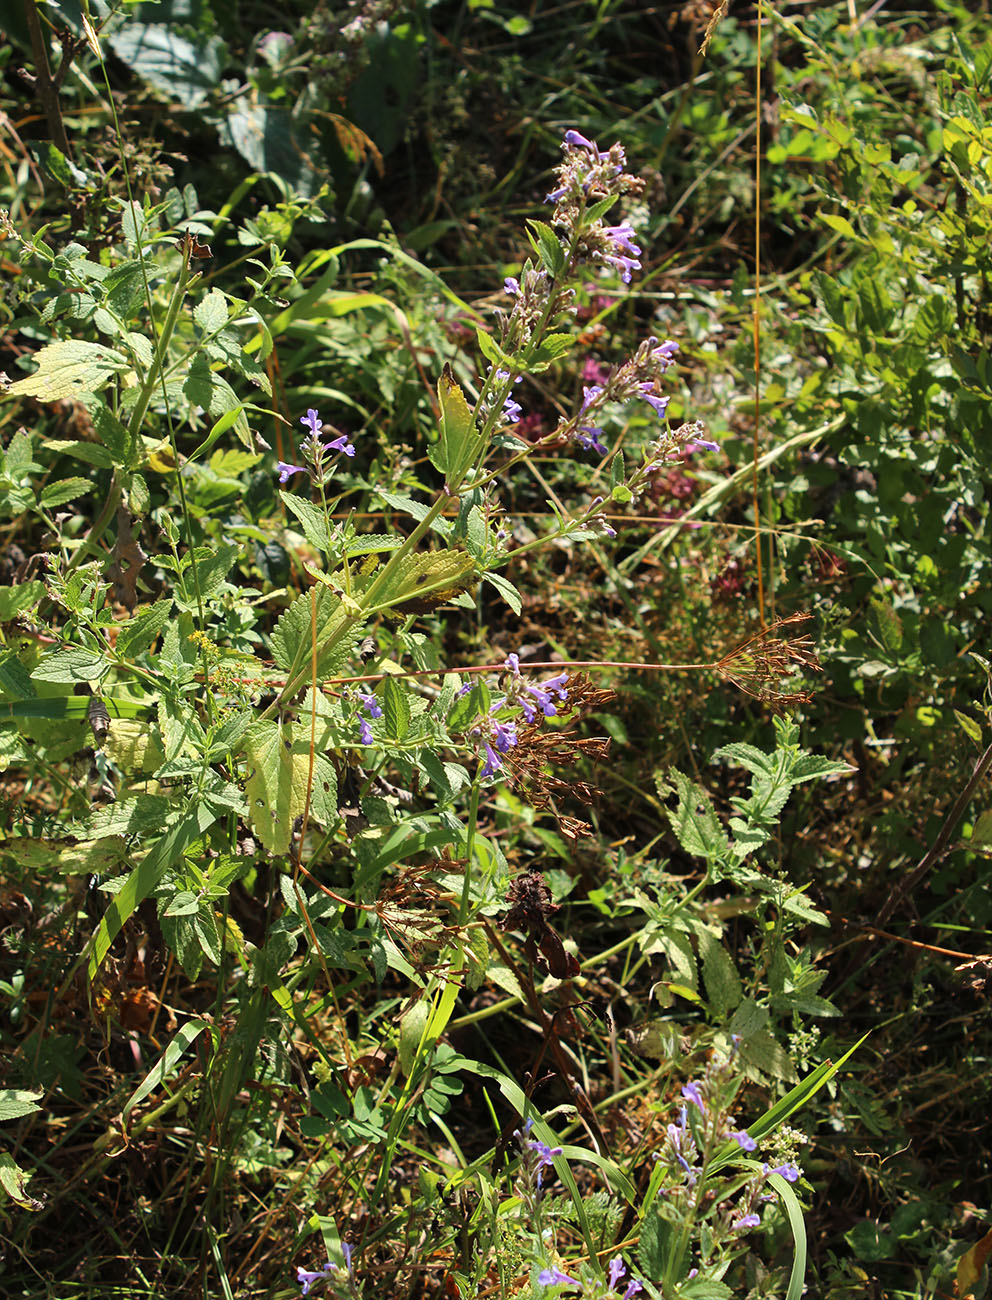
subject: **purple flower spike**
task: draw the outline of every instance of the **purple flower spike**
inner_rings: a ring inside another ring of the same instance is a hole
[[[493,742],[497,750],[503,754],[518,743],[518,738],[515,724],[511,722],[500,723],[496,721],[493,725]]]
[[[699,1090],[698,1084],[694,1082],[690,1082],[682,1087],[682,1095],[696,1106],[704,1116],[706,1113],[706,1107]]]
[[[494,775],[497,771],[501,770],[503,765],[499,756],[488,742],[484,742],[484,750],[486,757],[480,776],[484,778]]]
[[[632,276],[632,271],[641,269],[641,263],[638,259],[619,255],[606,255],[604,259],[607,262],[617,267],[620,271],[622,281],[626,284],[630,284]]]
[[[623,1294],[622,1300],[631,1300],[632,1297],[643,1290],[642,1284],[639,1280],[631,1278]]]
[[[300,418],[300,423],[308,427],[313,438],[316,439],[324,423],[320,420],[317,409],[309,408],[305,416]]]
[[[608,1279],[610,1287],[615,1290],[619,1281],[626,1275],[626,1267],[621,1257],[618,1256],[613,1258],[608,1265]]]
[[[539,1285],[546,1286],[564,1284],[582,1287],[581,1281],[571,1277],[556,1267],[544,1269],[537,1278]]]
[[[567,187],[563,187],[550,193],[545,196],[545,202],[552,203],[556,203],[562,199],[568,192]]]
[[[373,742],[373,734],[369,722],[364,718],[359,719],[360,742],[364,745],[371,745]]]
[[[653,349],[651,353],[652,357],[663,363],[666,369],[673,362],[675,355],[680,350],[678,344],[672,340],[668,340]]]
[[[508,422],[515,423],[519,421],[522,413],[522,409],[521,405],[508,396],[504,401],[503,408],[503,413]]]
[[[348,1242],[342,1242],[341,1245],[349,1277],[353,1277],[353,1265],[352,1261],[354,1250],[354,1246]]]
[[[738,1231],[753,1227],[760,1227],[760,1219],[758,1215],[754,1213],[749,1213],[737,1220],[731,1225],[732,1229]]]
[[[595,384],[593,386],[583,386],[583,401],[580,410],[585,411],[596,399],[603,391],[603,386]]]
[[[511,652],[504,662],[505,669],[513,673],[514,676],[519,677],[520,673],[519,654],[515,652]]]
[[[281,461],[277,463],[278,479],[279,483],[283,484],[287,482],[289,478],[297,473],[308,473],[307,467],[292,464]]]
[[[727,1136],[737,1142],[739,1146],[742,1150],[749,1151],[755,1150],[757,1145],[755,1141],[745,1129],[740,1131],[732,1131]]]
[[[687,444],[685,450],[692,451],[702,449],[716,452],[720,450],[719,444],[711,440],[703,439],[696,439],[691,443]]]
[[[515,296],[519,294],[520,290],[519,281],[514,277],[506,277],[504,281],[504,292],[510,296]]]

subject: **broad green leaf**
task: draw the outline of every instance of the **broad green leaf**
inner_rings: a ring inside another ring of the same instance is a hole
[[[514,613],[519,616],[522,608],[522,601],[519,591],[502,573],[491,571],[484,574],[484,579],[496,588]]]
[[[317,641],[317,678],[320,682],[339,668],[357,643],[362,633],[362,624],[345,610],[341,597],[325,586],[319,585],[299,596],[281,616],[271,636],[272,654],[277,667],[285,672],[297,671],[311,665],[312,639]]]
[[[50,483],[43,488],[40,499],[41,506],[45,508],[55,508],[75,499],[91,491],[94,485],[88,480],[78,477],[71,477]]]
[[[281,489],[279,494],[284,503],[300,522],[304,535],[309,543],[318,551],[327,552],[331,549],[331,540],[328,534],[328,524],[323,509],[306,498]]]
[[[169,26],[135,22],[119,29],[108,38],[114,54],[163,95],[189,109],[198,108],[219,85],[227,56],[225,42],[216,36],[194,44]]]
[[[708,794],[676,769],[672,768],[669,774],[678,794],[678,805],[676,809],[668,812],[669,821],[683,849],[693,856],[701,857],[711,863],[717,863],[725,857],[729,848],[727,837],[713,808]]]
[[[32,680],[59,683],[71,683],[97,681],[101,679],[111,667],[110,663],[99,653],[80,647],[67,647],[46,653],[31,674]]]
[[[559,275],[565,266],[565,251],[558,237],[550,226],[538,220],[533,220],[528,223],[531,229],[530,239],[544,266],[553,277]]]
[[[388,677],[383,681],[381,697],[387,736],[398,741],[403,741],[408,733],[411,713],[410,705],[406,690],[392,677]]]
[[[475,562],[472,556],[463,550],[411,553],[398,564],[385,582],[375,593],[375,607],[377,611],[393,609],[398,613],[422,613],[439,605],[470,589],[476,581]]]
[[[430,1001],[424,997],[419,997],[401,1017],[398,1046],[398,1053],[401,1070],[405,1076],[409,1076],[417,1060],[430,1014]]]
[[[0,624],[9,621],[17,614],[33,607],[44,597],[46,589],[42,581],[32,580],[18,585],[0,587]]]
[[[150,647],[169,621],[173,606],[172,599],[162,599],[121,625],[118,633],[115,650],[122,659],[131,660]]]
[[[282,854],[288,851],[295,820],[303,814],[310,788],[309,817],[326,827],[337,818],[337,792],[334,768],[322,754],[314,753],[311,783],[310,727],[304,723],[298,724],[299,738],[292,724],[263,720],[253,724],[246,734],[244,750],[249,772],[245,787],[251,822],[259,838],[270,852]]]
[[[741,981],[733,962],[721,942],[707,930],[700,930],[697,937],[702,960],[702,974],[709,1004],[718,1016],[724,1017],[734,1010],[740,1002],[743,995]]]
[[[216,289],[212,289],[196,306],[193,313],[196,324],[206,333],[216,333],[227,323],[228,315],[227,301],[223,293]]]
[[[20,1090],[6,1090],[0,1090],[0,1122],[16,1119],[41,1110],[37,1103],[44,1093]]]
[[[39,367],[33,374],[13,383],[8,390],[9,395],[35,397],[44,402],[76,400],[83,394],[94,393],[104,386],[114,375],[130,368],[129,361],[119,353],[103,345],[89,342],[68,340],[46,345],[33,355]]]

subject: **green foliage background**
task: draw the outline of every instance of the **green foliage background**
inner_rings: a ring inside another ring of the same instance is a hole
[[[343,1263],[341,1241],[361,1244],[363,1284],[393,1295],[538,1295],[539,1234],[520,1215],[510,1136],[543,1073],[535,1135],[567,1146],[558,1162],[561,1260],[623,1249],[664,1297],[796,1296],[796,1259],[817,1296],[932,1297],[984,1282],[970,1250],[986,1231],[989,959],[988,662],[990,595],[992,37],[986,5],[763,6],[761,103],[755,5],[733,3],[700,53],[709,6],[489,2],[238,5],[166,0],[113,15],[68,1],[35,6],[54,67],[67,150],[18,67],[38,64],[27,10],[10,15],[1,45],[6,278],[0,324],[9,391],[0,408],[0,783],[3,1248],[11,1295],[290,1295],[297,1264]],[[623,488],[657,421],[626,409],[609,434],[614,461],[505,446],[497,504],[469,482],[455,511],[429,504],[474,464],[476,428],[452,394],[477,396],[504,276],[519,275],[568,128],[623,148],[644,189],[624,208],[645,251],[629,293],[615,280],[579,284],[575,325],[516,389],[536,442],[649,333],[680,342],[668,419],[704,421],[721,452],[672,464],[637,501]],[[711,1247],[721,1266],[692,1286],[652,1171],[681,1084],[741,1037],[734,1108],[768,1133],[803,1124],[801,1205],[787,1185],[754,1239]],[[548,812],[522,783],[479,785],[468,738],[493,697],[477,668],[520,646],[531,660],[597,662],[577,738],[611,737],[609,762],[576,749]],[[546,1055],[561,989],[534,979],[535,940],[501,934],[510,880],[538,870],[560,908],[553,927],[580,961],[581,1026],[565,1060]],[[275,483],[275,461],[298,462],[300,413],[311,406],[356,442],[327,499]],[[310,691],[311,680],[362,675],[365,633],[375,634],[382,761],[371,776],[355,755],[353,698]],[[616,541],[559,522],[604,495]],[[312,823],[307,881],[293,850],[298,818]],[[593,833],[572,841],[559,818],[582,813]],[[578,1119],[569,1070],[594,1103]],[[109,727],[94,729],[91,700],[107,698]],[[388,570],[411,535],[425,548]]]

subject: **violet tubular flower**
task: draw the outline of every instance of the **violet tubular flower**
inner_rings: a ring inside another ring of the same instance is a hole
[[[727,1134],[728,1138],[734,1140],[743,1151],[755,1151],[757,1143],[745,1129],[739,1131],[732,1131]]]
[[[571,1277],[556,1267],[541,1270],[537,1280],[541,1286],[562,1285],[571,1285],[581,1287],[582,1283],[577,1279]]]
[[[542,1141],[534,1140],[529,1140],[526,1144],[529,1148],[538,1152],[538,1160],[536,1165],[537,1175],[537,1186],[540,1187],[542,1183],[542,1173],[545,1168],[552,1167],[554,1157],[563,1154],[563,1147],[552,1147]]]
[[[682,1095],[696,1106],[704,1116],[706,1113],[706,1107],[700,1092],[698,1084],[694,1082],[690,1082],[682,1087]]]
[[[603,429],[597,426],[585,425],[578,428],[575,433],[575,439],[585,450],[594,450],[600,455],[606,455],[608,450],[601,440]]]
[[[552,717],[558,713],[552,697],[556,695],[559,700],[563,701],[567,700],[567,692],[564,687],[569,675],[564,672],[540,685],[527,685],[524,689],[527,694],[531,695],[545,717]],[[528,723],[533,722],[536,716],[536,710],[531,702],[524,697],[520,697],[520,704]]]
[[[332,1262],[328,1261],[320,1270],[312,1271],[306,1270],[301,1266],[297,1266],[297,1281],[302,1286],[301,1296],[307,1296],[314,1282],[319,1280],[332,1270],[336,1270],[337,1266]]]
[[[748,1228],[760,1226],[760,1219],[758,1215],[754,1213],[750,1213],[743,1216],[731,1224],[732,1230],[737,1231],[743,1230]]]
[[[370,718],[375,719],[383,717],[383,711],[374,693],[370,693],[358,692],[358,697],[362,707],[366,710]]]
[[[772,1168],[766,1163],[763,1167],[764,1174],[777,1174],[790,1183],[794,1183],[799,1179],[801,1172],[797,1165],[790,1162],[780,1166]]]
[[[355,447],[348,439],[347,435],[343,434],[323,445],[325,452],[342,452],[349,457],[355,457]]]
[[[306,426],[309,430],[312,438],[316,440],[323,426],[323,422],[319,417],[318,411],[314,408],[309,408],[304,416],[300,418],[300,423]]]
[[[360,742],[364,745],[371,745],[373,742],[373,734],[369,722],[364,717],[359,719],[359,728]]]
[[[309,473],[307,466],[301,466],[279,461],[277,464],[278,480],[280,484],[285,484],[289,478],[298,473]]]

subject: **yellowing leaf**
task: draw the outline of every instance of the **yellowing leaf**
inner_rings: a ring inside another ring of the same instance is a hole
[[[294,733],[294,724],[259,720],[246,733],[245,753],[250,769],[245,788],[251,823],[262,844],[272,853],[283,854],[288,851],[295,820],[303,814],[307,799],[307,790],[310,779],[310,728],[300,723],[298,740]],[[328,760],[320,754],[314,754],[309,817],[326,827],[337,817],[337,793],[335,772]]]
[[[35,373],[13,383],[7,392],[14,396],[31,396],[47,402],[78,398],[79,394],[96,392],[106,384],[114,374],[129,369],[129,362],[121,354],[101,344],[70,340],[49,344],[39,350],[34,357],[39,366]]]

